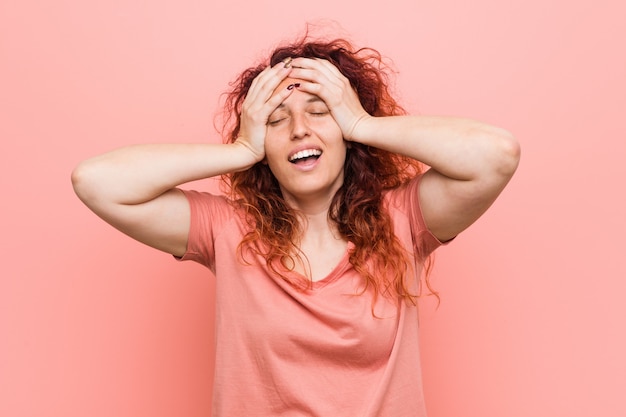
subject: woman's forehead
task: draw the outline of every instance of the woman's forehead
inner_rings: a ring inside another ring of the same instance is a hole
[[[287,88],[289,85],[303,82],[303,80],[295,78],[287,77],[277,86],[272,95],[273,96],[283,89]]]

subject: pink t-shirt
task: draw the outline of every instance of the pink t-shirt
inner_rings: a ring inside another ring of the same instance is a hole
[[[362,280],[348,261],[348,252],[354,247],[350,242],[344,257],[328,276],[312,284],[311,290],[298,289],[270,273],[263,258],[251,255],[246,258],[249,264],[242,263],[237,255],[237,247],[246,232],[247,225],[224,197],[193,191],[185,191],[191,207],[191,225],[187,252],[182,259],[196,261],[208,267],[216,275],[216,356],[213,401],[213,417],[260,416],[381,417],[426,417],[423,398],[418,335],[418,308],[403,302],[395,303],[380,296],[375,307],[376,318],[372,315],[370,294],[355,295],[362,287]],[[417,194],[419,182],[417,178],[407,187],[390,192],[387,197],[396,235],[411,252],[416,248],[424,257],[441,244],[426,228],[420,211]]]

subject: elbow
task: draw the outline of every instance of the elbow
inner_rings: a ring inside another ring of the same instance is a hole
[[[93,180],[90,180],[90,171],[89,164],[85,161],[78,164],[73,170],[71,174],[71,181],[73,189],[76,195],[84,202],[88,200],[91,193],[90,190],[94,188],[92,184],[93,184]]]
[[[494,155],[493,164],[498,175],[508,179],[512,177],[518,167],[521,155],[521,147],[519,141],[508,131],[499,129],[492,139],[493,141]]]
[[[80,197],[81,188],[84,181],[83,180],[84,177],[83,172],[82,162],[81,162],[72,170],[71,175],[71,183],[75,193]]]

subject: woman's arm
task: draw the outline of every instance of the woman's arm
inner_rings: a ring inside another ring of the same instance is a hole
[[[516,170],[520,156],[520,146],[511,134],[502,129],[472,120],[446,117],[407,116],[373,117],[365,112],[349,82],[331,62],[319,59],[295,58],[292,64],[296,68],[292,73],[293,77],[304,79],[299,88],[322,98],[329,108],[347,140],[361,143],[413,158],[431,167],[422,180],[420,187],[420,202],[425,220],[430,230],[442,241],[450,240],[475,221],[486,211],[503,189]]]
[[[189,207],[185,196],[174,187],[187,182],[207,178],[247,168],[257,160],[241,143],[226,145],[216,144],[160,144],[127,146],[81,162],[72,173],[72,181],[76,194],[91,210],[111,225],[130,236],[148,245],[180,257],[186,250],[189,227]]]
[[[490,206],[508,183],[518,166],[520,155],[520,145],[510,133],[502,129],[472,120],[457,118],[421,116],[364,117],[355,129],[352,140],[400,154],[416,159],[431,167],[422,180],[420,186],[420,203],[426,223],[435,236],[444,242],[454,237],[478,219]]]
[[[264,146],[268,117],[283,100],[291,94],[290,90],[284,89],[273,95],[275,89],[291,70],[281,63],[273,67],[267,67],[254,80],[243,103],[238,138],[234,144],[157,144],[128,146],[81,162],[72,173],[72,182],[77,195],[94,212],[117,229],[146,244],[180,257],[186,251],[190,222],[190,211],[186,198],[176,187],[184,183],[248,169],[266,156]]]

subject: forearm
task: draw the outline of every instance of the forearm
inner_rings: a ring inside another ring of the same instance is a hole
[[[77,194],[83,200],[95,198],[119,204],[138,204],[148,201],[177,186],[187,182],[216,176],[249,168],[255,161],[249,152],[239,144],[147,144],[129,146],[112,151],[81,162],[72,173],[72,181]]]
[[[510,133],[502,129],[472,120],[459,118],[428,116],[393,116],[391,117],[375,117],[364,120],[363,126],[359,126],[355,141],[410,157],[420,161],[451,179],[470,181],[495,174],[507,177],[513,174],[517,166],[519,155],[519,146]]]

